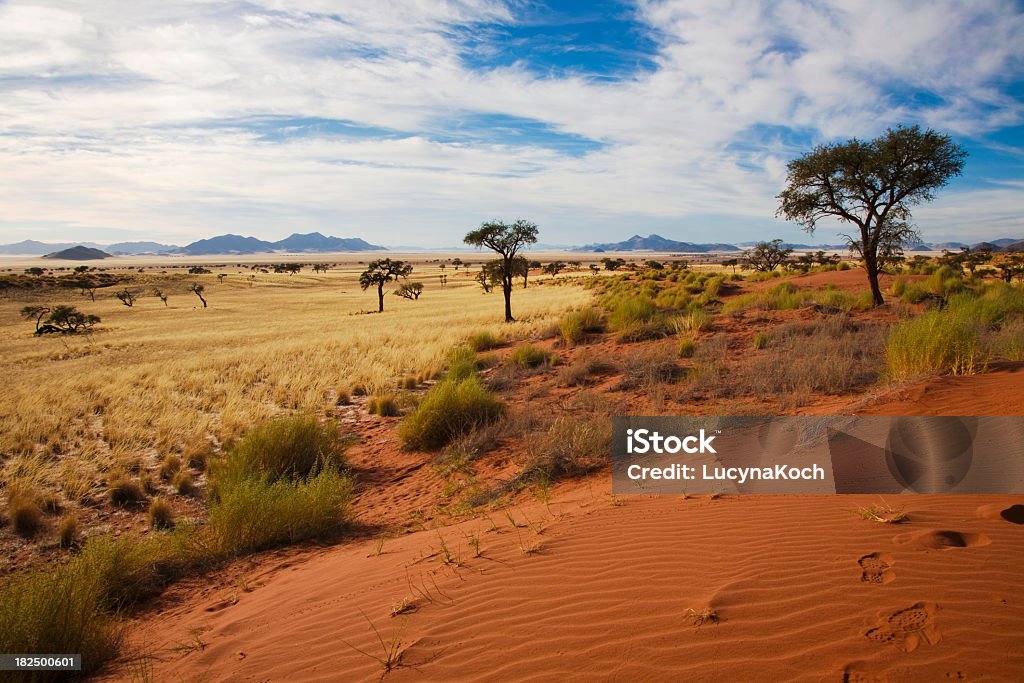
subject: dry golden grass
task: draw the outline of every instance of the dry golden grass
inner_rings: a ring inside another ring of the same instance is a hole
[[[500,294],[484,295],[467,271],[448,272],[448,287],[439,287],[436,266],[418,263],[413,278],[427,285],[418,302],[387,296],[385,314],[363,314],[376,308],[376,294],[358,287],[359,264],[349,262],[325,274],[258,274],[251,283],[249,268],[213,268],[211,275],[156,274],[151,265],[143,276],[145,293],[131,309],[120,304],[111,290],[100,290],[94,303],[74,290],[51,291],[42,295],[13,293],[0,300],[0,342],[5,350],[0,368],[5,384],[0,407],[0,484],[62,491],[64,500],[77,502],[103,488],[107,473],[155,471],[169,454],[180,454],[190,467],[195,453],[207,453],[213,444],[230,443],[271,416],[294,410],[321,415],[360,388],[371,395],[386,394],[405,376],[431,377],[444,367],[446,351],[482,330],[507,338],[522,338],[555,321],[568,309],[586,304],[590,294],[575,286],[549,284],[514,290],[513,311],[520,322],[503,325]],[[26,303],[67,303],[103,318],[92,335],[33,338],[33,325],[18,314]],[[205,285],[206,310],[188,290],[196,280]],[[155,286],[169,296],[167,306],[152,293]],[[217,273],[228,273],[221,284]]]

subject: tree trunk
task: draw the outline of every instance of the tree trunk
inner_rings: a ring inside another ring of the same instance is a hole
[[[865,254],[865,267],[869,282],[874,306],[880,306],[884,304],[884,301],[879,284],[879,272],[876,258],[866,253]]]
[[[384,301],[383,284],[378,284],[379,308],[379,313],[383,313],[384,309]]]
[[[503,278],[503,290],[505,306],[505,322],[514,322],[511,311],[511,303],[512,283],[511,278]]]

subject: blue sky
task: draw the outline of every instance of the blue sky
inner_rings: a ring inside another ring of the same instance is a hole
[[[1019,2],[792,0],[739,2],[666,0],[570,2],[515,0],[292,0],[166,0],[160,3],[127,3],[104,0],[0,1],[0,242],[152,239],[180,244],[227,231],[271,239],[314,230],[392,245],[452,246],[483,220],[527,217],[540,225],[542,242],[568,244],[609,241],[652,232],[688,242],[739,241],[777,237],[795,241],[835,242],[837,226],[824,226],[812,237],[773,217],[787,162],[818,143],[878,135],[888,126],[916,123],[948,133],[971,152],[964,173],[914,216],[927,241],[1024,237],[1024,9]]]

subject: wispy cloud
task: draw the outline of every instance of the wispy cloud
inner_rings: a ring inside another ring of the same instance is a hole
[[[449,244],[483,218],[524,215],[540,222],[549,241],[584,242],[651,227],[688,239],[744,239],[768,229],[792,238],[799,234],[772,219],[787,160],[818,141],[876,134],[896,122],[922,122],[980,146],[991,133],[1021,125],[1024,113],[1018,96],[1024,47],[1024,16],[1012,2],[677,2],[646,0],[621,10],[645,59],[610,76],[601,49],[585,54],[592,36],[563,17],[546,31],[567,33],[554,52],[582,48],[573,69],[544,69],[544,50],[531,50],[518,60],[480,60],[481,41],[508,38],[525,18],[521,4],[492,1],[400,2],[261,1],[132,3],[64,0],[0,5],[0,237],[87,238],[96,230],[182,241],[226,230],[274,237],[296,228],[371,235],[383,242]],[[1023,234],[1024,188],[966,179],[917,215],[927,237],[962,234],[969,222]],[[1017,140],[989,145],[1008,164],[1021,164]]]

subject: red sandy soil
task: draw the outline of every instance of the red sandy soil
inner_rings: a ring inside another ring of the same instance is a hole
[[[432,470],[432,455],[401,451],[391,420],[352,414],[363,442],[348,453],[361,479],[354,540],[332,547],[293,548],[242,560],[210,576],[177,583],[131,622],[129,656],[114,664],[102,680],[133,680],[150,664],[153,680],[209,681],[546,680],[796,680],[817,681],[1022,680],[1024,676],[1024,589],[1024,497],[1020,496],[789,496],[612,496],[609,472],[559,486],[546,506],[524,491],[507,506],[461,522],[438,511],[442,479]],[[795,412],[825,414],[1023,415],[1024,364],[1016,362],[977,376],[932,378],[866,396],[818,397]],[[571,413],[578,388],[559,387],[540,374],[520,381],[509,398]],[[481,478],[496,481],[515,472],[518,445],[505,443],[479,463]],[[879,503],[905,509],[907,521],[889,525],[861,519],[855,509]],[[604,357],[630,353],[631,346],[602,342],[584,347]],[[402,655],[395,669],[387,673],[381,660],[393,639]],[[599,378],[589,390],[608,394],[615,377]],[[630,409],[651,407],[647,398],[619,397]],[[581,351],[561,349],[568,359]]]

